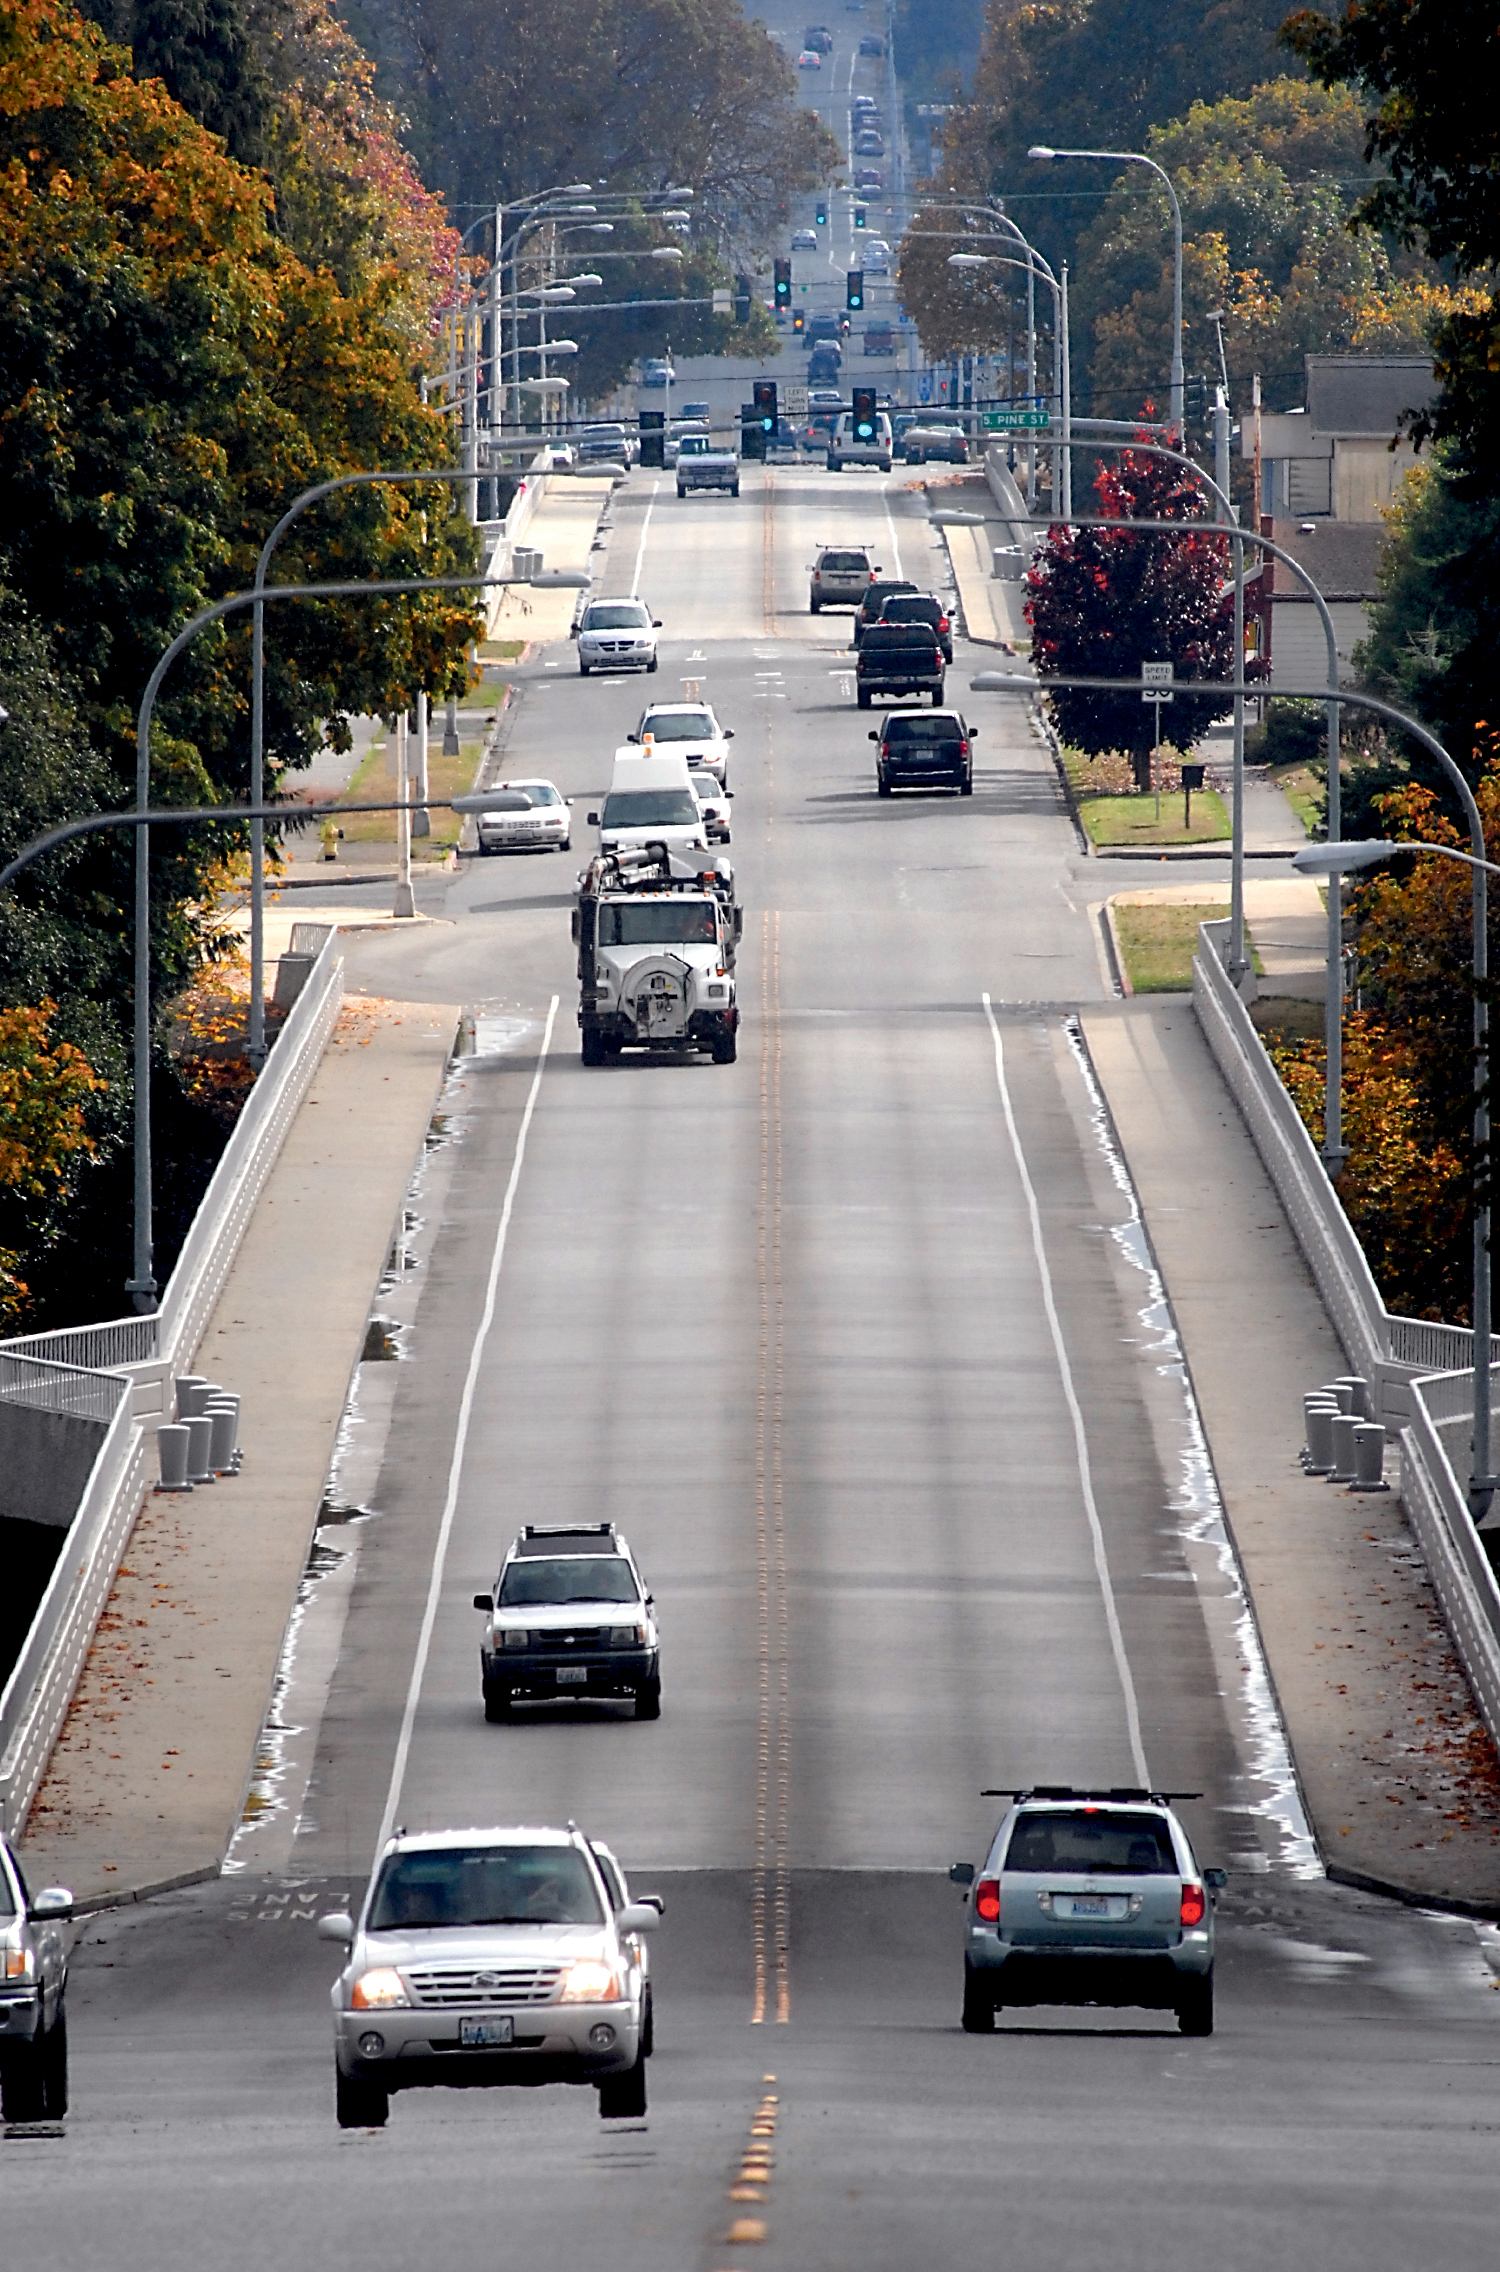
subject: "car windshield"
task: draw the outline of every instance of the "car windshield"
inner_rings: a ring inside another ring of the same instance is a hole
[[[959,741],[964,737],[956,720],[939,716],[895,714],[889,718],[884,732],[887,746]]]
[[[1004,1867],[1012,1872],[1178,1876],[1178,1865],[1167,1825],[1163,1818],[1091,1808],[1073,1810],[1024,1813],[1014,1827]]]
[[[589,609],[583,627],[589,631],[642,628],[648,624],[649,618],[644,604],[636,602],[597,605]]]
[[[679,712],[648,714],[642,722],[641,731],[643,737],[648,734],[657,742],[674,742],[695,741],[714,738],[714,721],[707,711],[683,711]]]
[[[602,827],[609,829],[690,825],[699,817],[698,808],[690,788],[664,790],[616,792],[608,796],[603,809]]]
[[[665,899],[628,902],[607,902],[600,907],[598,937],[600,946],[621,946],[660,943],[717,943],[718,932],[713,905],[705,901]]]
[[[368,1929],[373,1932],[454,1928],[509,1924],[602,1924],[602,1908],[593,1878],[581,1855],[571,1847],[527,1845],[483,1846],[398,1851],[384,1861],[372,1903]]]
[[[681,455],[688,456],[699,454],[710,454],[712,446],[709,436],[698,434],[689,434],[682,438],[680,446]]]
[[[504,1573],[497,1605],[503,1608],[536,1605],[563,1605],[587,1601],[634,1602],[640,1598],[629,1561],[619,1555],[594,1555],[563,1558],[526,1557],[509,1563]]]

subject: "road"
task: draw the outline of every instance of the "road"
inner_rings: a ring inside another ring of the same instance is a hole
[[[733,727],[734,853],[746,912],[739,1063],[580,1065],[567,911],[574,860],[475,861],[421,886],[434,926],[350,942],[354,985],[473,1005],[480,1051],[459,1064],[380,1303],[396,1362],[364,1364],[294,1662],[281,1772],[224,1879],[85,1926],[72,1980],[75,2110],[63,2138],[3,2148],[6,2262],[134,2268],[394,2266],[471,2257],[704,2272],[908,2271],[918,2253],[1011,2266],[1305,2265],[1376,2272],[1492,2264],[1497,2042],[1492,1978],[1473,1928],[1326,1885],[1299,1834],[1232,1569],[1199,1542],[1194,1420],[1068,1009],[1108,991],[1086,877],[1043,750],[999,701],[983,702],[975,797],[876,800],[842,618],[806,615],[806,569],[817,541],[863,538],[922,583],[942,575],[921,497],[895,477],[750,469],[738,504],[637,476],[616,498],[602,588],[643,591],[664,621],[661,671],[641,684],[579,679],[566,646],[522,667],[506,765],[556,778],[583,818],[642,699],[698,686]],[[312,1921],[359,1883],[382,1825],[567,1819],[607,1838],[668,1913],[655,1949],[659,2043],[645,2125],[603,2128],[587,2091],[398,2097],[384,2134],[334,2130],[326,1994],[336,1961]],[[1190,2043],[1150,2014],[1022,2014],[988,2040],[960,2034],[958,1909],[946,1864],[979,1855],[993,1817],[983,1784],[1138,1777],[1204,1795],[1183,1807],[1202,1859],[1224,1862],[1218,2034]],[[624,1527],[657,1595],[665,1637],[661,1722],[569,1707],[483,1723],[472,1607],[519,1522],[584,1516]],[[729,2243],[738,2152],[767,2093],[777,2100],[776,2158],[761,2240]],[[950,689],[961,701],[976,654],[960,643]]]

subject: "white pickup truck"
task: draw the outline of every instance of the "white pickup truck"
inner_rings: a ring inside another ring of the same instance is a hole
[[[732,496],[738,497],[740,484],[739,460],[735,452],[717,447],[708,434],[683,434],[679,440],[676,463],[677,493],[679,498],[685,496],[689,489],[727,489]]]

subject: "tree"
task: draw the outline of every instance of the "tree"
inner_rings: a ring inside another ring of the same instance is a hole
[[[1176,681],[1230,678],[1234,660],[1232,602],[1224,592],[1228,551],[1224,537],[1207,532],[1204,500],[1192,477],[1166,461],[1129,450],[1096,476],[1097,511],[1114,517],[1181,520],[1199,527],[1181,537],[1094,528],[1053,530],[1029,576],[1026,612],[1033,634],[1032,656],[1039,676],[1138,677],[1143,660],[1172,660]],[[1046,699],[1063,742],[1090,757],[1116,750],[1143,757],[1154,745],[1156,708],[1134,691],[1119,696],[1058,688]],[[1179,698],[1163,716],[1162,739],[1185,752],[1231,707],[1230,702]]]
[[[24,1208],[56,1196],[72,1184],[75,1163],[95,1149],[87,1125],[87,1100],[103,1085],[80,1051],[50,1034],[57,1005],[46,1000],[33,1007],[0,1009],[0,1222],[10,1213],[9,1200]],[[21,1256],[8,1246],[0,1245],[0,1324],[12,1323],[23,1307],[29,1290],[19,1275]]]
[[[925,356],[935,361],[993,349],[1013,333],[1018,320],[1024,325],[1026,270],[1001,264],[981,269],[954,270],[947,264],[952,253],[967,250],[1016,258],[1021,253],[1016,241],[999,234],[963,234],[963,219],[950,208],[935,206],[915,213],[899,250],[897,284],[900,301],[916,326]],[[1040,282],[1037,289],[1039,326],[1050,319],[1051,295]]]

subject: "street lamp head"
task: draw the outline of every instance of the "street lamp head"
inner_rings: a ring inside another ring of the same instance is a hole
[[[569,287],[601,287],[604,281],[601,275],[591,272],[571,276],[568,280]]]
[[[1058,154],[1051,146],[1035,145],[1030,147],[1027,154],[1029,159],[1039,161],[1050,161],[1055,159]]]
[[[548,341],[531,350],[545,357],[556,356],[569,356],[578,354],[580,350],[577,342],[564,339],[562,340]]]
[[[951,267],[963,269],[973,269],[990,264],[991,257],[972,253],[956,253],[948,256],[946,264]]]
[[[1293,856],[1292,866],[1300,875],[1329,875],[1366,868],[1382,862],[1405,848],[1393,840],[1371,839],[1306,845]]]
[[[692,217],[687,211],[669,210],[659,214],[657,218],[668,224],[690,225]]]
[[[613,222],[603,221],[585,225],[575,233],[583,234],[606,235],[615,233]]]
[[[587,196],[591,193],[593,185],[588,182],[579,182],[566,187],[561,194],[571,197]]]
[[[655,261],[673,263],[681,263],[684,257],[680,248],[674,247],[657,247],[650,250],[649,257]]]

